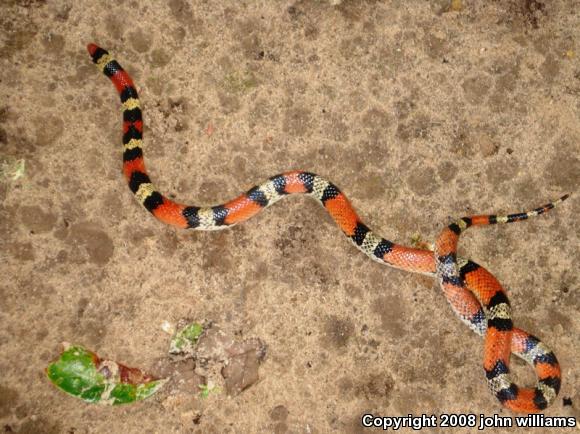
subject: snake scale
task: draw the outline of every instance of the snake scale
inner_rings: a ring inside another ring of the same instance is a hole
[[[503,405],[515,412],[535,412],[543,410],[555,400],[561,386],[561,370],[555,354],[535,336],[513,326],[510,305],[504,289],[492,274],[472,261],[458,258],[456,254],[459,237],[469,227],[521,221],[541,214],[553,208],[566,199],[566,195],[551,203],[531,211],[504,216],[486,215],[465,217],[446,227],[440,234],[436,242],[434,251],[403,246],[376,235],[363,223],[346,197],[335,185],[322,177],[309,172],[297,170],[276,175],[226,203],[209,207],[190,206],[177,203],[163,195],[155,188],[146,172],[143,155],[143,121],[138,93],[130,76],[108,52],[94,44],[89,44],[87,48],[94,63],[114,84],[120,96],[123,113],[123,171],[131,190],[142,205],[162,222],[181,228],[200,230],[219,230],[243,222],[284,197],[293,194],[306,194],[320,203],[351,242],[371,259],[392,267],[437,278],[445,296],[458,317],[475,332],[484,337],[484,369],[489,389]],[[534,388],[520,388],[511,380],[509,366],[511,352],[535,368],[537,382]]]

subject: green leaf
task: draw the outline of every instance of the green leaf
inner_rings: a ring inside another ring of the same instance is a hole
[[[78,345],[66,346],[58,358],[47,366],[46,372],[49,379],[56,387],[69,394],[77,397],[87,402],[114,405],[129,403],[145,399],[153,394],[162,387],[166,380],[153,378],[137,368],[130,368],[124,365],[108,360],[102,360],[94,353]]]
[[[171,341],[169,353],[173,354],[192,353],[193,348],[204,331],[204,327],[198,323],[191,323],[179,330],[177,332]]]

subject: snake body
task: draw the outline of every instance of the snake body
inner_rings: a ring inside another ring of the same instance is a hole
[[[364,224],[344,194],[331,182],[313,173],[297,170],[276,175],[226,203],[210,207],[190,206],[178,203],[161,194],[153,185],[146,171],[143,155],[143,120],[138,93],[130,76],[108,52],[94,44],[89,44],[87,48],[94,63],[114,84],[119,94],[123,109],[123,171],[130,188],[140,203],[160,221],[177,227],[198,230],[217,230],[227,228],[247,220],[286,196],[294,194],[307,194],[320,203],[351,242],[371,259],[402,270],[429,275],[439,280],[442,290],[457,316],[476,333],[485,337],[484,368],[489,388],[503,405],[516,412],[536,412],[544,409],[554,401],[560,389],[561,377],[559,364],[553,352],[537,338],[523,330],[513,327],[509,302],[503,288],[494,276],[482,267],[471,261],[457,258],[456,253],[460,234],[469,227],[521,221],[548,211],[566,199],[567,195],[549,204],[531,211],[503,216],[483,216],[465,217],[450,225],[441,232],[433,251],[399,245],[375,234]],[[532,365],[537,373],[537,382],[534,388],[520,388],[511,379],[509,371],[510,352]]]

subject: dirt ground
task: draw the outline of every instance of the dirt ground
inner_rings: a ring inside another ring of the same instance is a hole
[[[577,0],[439,1],[143,1],[3,0],[0,7],[0,157],[2,165],[0,193],[0,431],[28,433],[268,433],[362,432],[360,417],[366,412],[387,416],[452,413],[510,415],[487,390],[482,365],[483,341],[456,319],[433,278],[388,268],[366,258],[345,239],[322,208],[307,197],[290,197],[248,222],[225,231],[208,233],[175,230],[156,221],[135,201],[121,174],[120,104],[113,86],[92,64],[84,46],[93,41],[111,51],[135,79],[144,111],[146,155],[150,174],[160,189],[186,204],[220,204],[275,173],[300,168],[328,177],[344,191],[369,226],[390,240],[407,244],[418,235],[428,243],[454,218],[475,213],[515,213],[578,190],[580,179],[580,4]],[[516,325],[540,337],[556,353],[563,367],[563,391],[544,415],[580,417],[580,326],[579,265],[580,199],[574,197],[553,213],[525,223],[469,231],[459,251],[487,268],[508,288]],[[268,347],[258,382],[237,396],[228,396],[221,385],[206,397],[184,385],[192,367],[168,362],[169,335],[163,330],[183,319],[213,321],[237,339],[258,338]],[[53,388],[43,371],[65,341],[81,344],[105,356],[158,374],[170,372],[174,379],[154,397],[131,406],[107,407],[84,403]],[[512,358],[519,384],[533,385],[534,371]]]

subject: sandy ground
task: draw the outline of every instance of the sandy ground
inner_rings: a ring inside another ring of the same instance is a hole
[[[369,226],[392,241],[408,244],[417,233],[429,243],[452,218],[473,213],[519,212],[578,189],[580,178],[580,4],[577,0],[441,1],[297,1],[220,2],[182,0],[142,1],[3,0],[0,7],[0,155],[3,165],[0,193],[0,322],[0,431],[25,433],[250,432],[298,433],[361,432],[358,421],[364,412],[386,415],[464,413],[509,415],[488,392],[482,369],[482,341],[457,320],[432,278],[391,269],[369,260],[346,241],[321,207],[306,197],[291,197],[243,225],[218,233],[182,232],[160,224],[136,203],[121,174],[120,107],[112,84],[93,67],[84,46],[92,40],[113,52],[135,79],[144,107],[146,152],[151,175],[161,190],[186,203],[219,204],[275,173],[299,167],[326,176],[344,190]],[[522,224],[471,231],[463,240],[460,252],[488,268],[508,288],[517,325],[542,338],[555,351],[563,366],[563,388],[556,402],[544,414],[580,417],[579,199],[574,197],[553,214]],[[192,366],[171,368],[166,359],[169,337],[161,327],[184,319],[210,319],[239,339],[258,338],[268,346],[259,381],[235,398],[217,390],[204,399],[175,380],[156,396],[139,404],[112,408],[85,404],[55,389],[42,371],[57,354],[62,340],[82,344],[100,354],[156,373],[169,368],[178,379],[186,378]],[[520,384],[534,384],[532,369],[512,361]],[[18,159],[25,162],[24,176],[13,181],[8,170]]]

